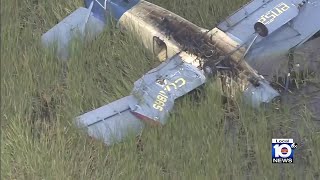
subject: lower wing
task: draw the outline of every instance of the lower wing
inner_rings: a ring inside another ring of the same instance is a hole
[[[179,53],[163,62],[162,64],[146,73],[144,76],[134,83],[134,87],[131,95],[125,97],[106,105],[77,117],[77,125],[85,129],[90,136],[98,139],[102,139],[108,146],[121,141],[129,135],[138,134],[144,126],[144,122],[161,125],[165,124],[170,112],[172,109],[174,104],[174,100],[184,95],[205,83],[206,79],[202,71],[190,64],[183,61],[186,56]]]

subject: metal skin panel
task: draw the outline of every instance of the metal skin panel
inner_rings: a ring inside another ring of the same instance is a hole
[[[255,30],[260,36],[265,37],[271,34],[275,31],[294,18],[298,15],[299,11],[298,7],[294,4],[287,4],[283,2],[282,2],[273,7],[274,8],[270,10],[259,18],[257,23],[253,26]],[[280,17],[275,16],[279,14]],[[278,14],[275,13],[277,12]]]
[[[320,21],[316,20],[320,17],[320,1],[316,0],[312,0],[304,1],[300,0],[280,1],[272,0],[264,3],[260,2],[261,8],[253,7],[252,4],[257,4],[256,0],[243,7],[225,21],[221,22],[218,27],[240,44],[248,44],[254,37],[254,25],[257,21],[257,16],[254,19],[251,13],[243,14],[244,11],[253,12],[253,14],[257,14],[260,10],[264,10],[262,14],[267,14],[268,13],[267,9],[274,9],[274,7],[270,5],[272,1],[279,3],[284,2],[293,4],[299,8],[299,14],[290,21],[277,29],[275,28],[272,33],[265,37],[258,37],[256,41],[251,48],[245,58],[248,63],[261,74],[265,76],[267,80],[272,80],[274,73],[282,76],[287,73],[288,55],[288,51],[301,45],[315,34],[320,31]],[[288,18],[284,12],[276,18]],[[231,20],[233,26],[227,26]],[[250,11],[251,9],[255,9],[254,11]],[[234,17],[238,17],[237,21]]]
[[[140,0],[132,0],[128,2],[121,0],[114,0],[110,1],[104,0],[85,0],[86,8],[81,7],[75,11],[65,18],[42,36],[42,42],[44,46],[48,47],[53,45],[56,46],[57,56],[62,59],[67,60],[69,57],[69,46],[73,39],[81,39],[92,40],[101,33],[106,26],[108,21],[107,17],[111,17],[115,19],[115,20],[119,20],[122,15],[132,7],[137,4]]]
[[[145,74],[142,78],[135,82],[134,87],[132,94],[138,99],[139,103],[132,108],[133,112],[163,125],[166,123],[169,113],[172,109],[174,104],[174,100],[184,95],[198,87],[204,83],[206,78],[201,71],[192,65],[187,63],[183,62],[184,55],[177,54],[163,63],[161,65]]]
[[[127,96],[120,99],[109,104],[111,106],[103,106],[92,111],[85,113],[82,115],[76,118],[79,126],[90,126],[94,124],[98,123],[101,121],[103,121],[110,117],[114,116],[116,114],[120,114],[125,111],[129,109],[130,109],[130,104],[137,104],[137,100],[132,96]]]
[[[257,1],[253,1],[239,10],[233,15],[229,17],[224,21],[220,23],[217,27],[228,34],[232,34],[240,44],[244,43],[250,40],[255,32],[254,28],[254,24],[259,21],[268,24],[269,28],[273,29],[272,32],[279,28],[290,20],[295,17],[290,13],[294,14],[297,10],[298,4],[302,3],[303,0],[294,1],[292,0],[281,0],[283,1],[275,0],[270,0],[266,2],[262,0]],[[261,40],[263,38],[258,38],[257,42]],[[255,7],[260,4],[259,8]],[[237,20],[234,19],[237,17]]]
[[[89,135],[94,138],[103,140],[105,144],[110,145],[121,141],[130,135],[135,135],[139,134],[144,127],[144,123],[138,118],[131,113],[130,104],[137,105],[137,100],[132,96],[127,96],[125,97],[96,109],[88,112],[76,118],[76,125],[80,128],[84,129]]]
[[[128,110],[123,112],[119,115],[117,114],[113,117],[104,121],[92,125],[88,127],[87,126],[87,131],[88,135],[96,139],[102,140],[105,144],[110,145],[123,141],[124,139],[129,137],[133,137],[137,135],[141,132],[144,127],[144,123],[133,114],[132,114],[130,110]]]
[[[92,39],[102,32],[105,26],[103,22],[96,18],[91,14],[89,9],[83,8],[79,8],[68,16],[44,34],[43,34],[41,38],[42,42],[45,47],[56,46],[57,56],[64,60],[68,59],[69,55],[69,46],[72,39],[78,38],[82,40],[85,38],[88,40]]]
[[[223,31],[227,31],[231,28],[236,25],[249,16],[260,8],[264,5],[273,0],[254,0],[245,5],[234,13],[225,19],[224,21],[220,22],[218,26],[217,27]]]
[[[255,107],[259,107],[260,106],[264,103],[271,102],[274,98],[279,96],[279,95],[278,91],[277,91],[271,87],[268,81],[259,81],[260,85],[259,86],[255,86],[251,84],[248,86],[246,90],[244,90],[243,94],[245,101],[246,102],[250,105]]]

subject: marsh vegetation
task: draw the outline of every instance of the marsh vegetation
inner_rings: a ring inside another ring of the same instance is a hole
[[[216,82],[208,83],[196,100],[191,96],[186,96],[178,101],[171,117],[163,128],[147,127],[139,138],[129,138],[124,142],[107,148],[102,142],[93,140],[73,126],[74,117],[129,94],[135,80],[157,64],[157,60],[143,47],[139,40],[129,35],[125,36],[113,27],[108,28],[96,41],[82,45],[76,44],[72,47],[72,57],[67,61],[59,61],[50,51],[46,51],[41,47],[40,40],[41,35],[84,3],[80,0],[69,1],[57,0],[1,0],[1,179],[320,179],[320,134],[307,109],[300,112],[298,121],[292,119],[290,111],[285,108],[277,111],[264,109],[255,111],[244,105],[240,98],[232,104],[223,105]],[[170,10],[198,25],[209,29],[215,26],[217,22],[244,4],[246,0],[152,0],[150,1]],[[294,164],[279,165],[271,163],[271,138],[293,138],[299,145],[295,155]]]

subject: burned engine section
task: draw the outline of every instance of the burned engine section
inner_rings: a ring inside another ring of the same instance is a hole
[[[213,44],[207,31],[202,31],[196,26],[187,21],[182,20],[174,16],[167,14],[154,12],[154,13],[149,14],[149,18],[156,24],[159,31],[164,32],[165,36],[170,40],[175,41],[179,46],[181,50],[186,52],[197,56],[200,60],[199,69],[203,70],[203,71],[207,77],[212,77],[217,75],[218,73],[222,83],[222,90],[226,96],[230,97],[235,96],[236,88],[245,89],[238,86],[246,86],[247,82],[240,82],[242,78],[238,78],[238,76],[243,69],[239,68],[238,64],[232,61],[228,54],[224,52],[218,48]],[[236,79],[237,85],[231,82],[235,82]],[[233,86],[236,85],[237,87]]]
[[[268,101],[275,96],[277,96],[277,92],[273,91],[270,93],[273,95],[266,95],[262,101],[259,94],[265,94],[265,91],[269,91],[268,83],[264,83],[265,80],[244,60],[245,49],[240,47],[238,43],[233,40],[226,34],[217,28],[210,30],[204,29],[169,11],[158,6],[145,1],[141,1],[123,15],[119,21],[120,29],[132,32],[142,41],[146,48],[151,51],[162,61],[170,58],[182,51],[187,53],[192,56],[196,56],[196,61],[188,62],[202,71],[208,78],[218,74],[222,81],[222,92],[229,97],[234,95],[239,90],[243,92],[247,91],[248,97],[253,97],[255,102]]]
[[[236,66],[234,66],[226,54],[212,43],[212,41],[208,35],[209,30],[205,30],[185,20],[180,17],[173,14],[167,11],[153,11],[148,15],[146,20],[154,24],[157,29],[164,34],[166,38],[176,43],[182,51],[186,51],[186,52],[197,56],[201,62],[198,68],[203,69],[204,65],[210,66],[211,70],[217,70],[216,66],[221,67],[220,71],[236,72],[237,70]],[[217,72],[210,72],[215,75]]]
[[[210,31],[202,28],[167,10],[145,1],[142,1],[124,15],[126,16],[120,19],[120,27],[123,27],[137,33],[136,35],[141,38],[147,48],[151,49],[157,56],[160,51],[166,51],[167,57],[158,59],[164,60],[169,58],[180,51],[184,51],[191,55],[197,56],[198,63],[193,64],[205,73],[208,78],[216,75],[219,73],[224,86],[226,81],[230,81],[232,79],[237,81],[238,85],[247,86],[247,77],[239,77],[240,72],[244,71],[243,66],[239,66],[238,62],[234,61],[231,55],[238,50],[237,47],[231,47],[232,50],[227,51],[219,47],[220,46],[224,46],[224,42],[221,41],[218,47],[213,37],[216,34],[210,34]],[[155,53],[154,46],[155,42],[160,47],[165,47],[160,50]],[[237,57],[241,57],[242,53],[238,53]],[[174,52],[169,52],[173,49],[177,50]],[[225,93],[227,88],[222,88]],[[229,90],[233,88],[235,92],[235,88],[230,87]],[[251,73],[250,72],[246,74],[246,76]],[[240,81],[244,81],[241,78],[246,82],[238,82]],[[242,91],[245,88],[241,88]]]

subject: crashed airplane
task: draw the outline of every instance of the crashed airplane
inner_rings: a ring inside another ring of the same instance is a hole
[[[319,34],[320,26],[320,21],[316,20],[320,17],[320,0],[253,0],[228,17],[216,27],[210,30],[204,29],[173,13],[156,5],[143,0],[85,0],[85,7],[79,8],[42,36],[42,41],[48,48],[53,42],[57,44],[56,48],[59,58],[68,59],[68,46],[73,37],[78,36],[88,39],[93,39],[101,33],[108,24],[109,20],[113,19],[117,21],[117,26],[121,31],[134,33],[143,43],[145,47],[157,56],[162,63],[157,67],[148,72],[135,82],[131,94],[118,100],[94,110],[88,112],[76,118],[76,123],[80,128],[84,128],[90,136],[104,141],[108,146],[121,141],[130,134],[138,134],[144,127],[146,123],[157,125],[164,125],[167,121],[169,114],[173,107],[176,99],[199,87],[211,79],[210,77],[217,76],[224,81],[223,92],[231,97],[235,88],[240,91],[249,105],[256,107],[270,103],[279,98],[280,94],[270,83],[268,75],[279,67],[287,66],[292,59],[289,54],[306,42]]]

